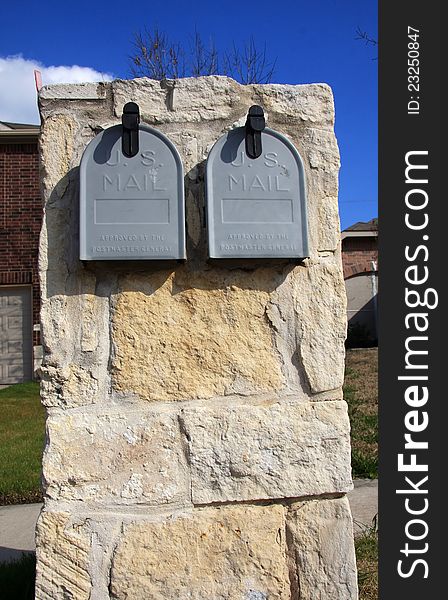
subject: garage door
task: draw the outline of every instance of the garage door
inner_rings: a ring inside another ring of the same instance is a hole
[[[32,380],[32,335],[31,312],[31,289],[27,287],[0,287],[0,386]]]
[[[358,323],[366,327],[374,338],[377,338],[376,321],[376,304],[377,300],[376,296],[378,287],[378,278],[376,273],[370,272],[356,275],[345,280],[348,304],[347,307],[347,312],[349,324]]]

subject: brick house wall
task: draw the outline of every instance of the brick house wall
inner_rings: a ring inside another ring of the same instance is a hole
[[[32,347],[40,346],[40,294],[38,274],[38,244],[43,215],[39,179],[38,128],[28,135],[21,135],[20,131],[9,132],[2,129],[0,138],[0,286],[26,286],[31,290],[32,304]],[[35,360],[38,352],[34,352]]]
[[[359,273],[372,271],[372,260],[378,265],[378,247],[377,236],[373,237],[346,237],[342,242],[342,259],[345,279]]]
[[[378,239],[377,218],[367,223],[358,223],[342,232],[342,258],[347,297],[347,314],[349,329],[349,338],[347,343],[351,345],[365,345],[368,340],[366,336],[370,336],[371,343],[375,343],[377,336],[377,304],[378,282]],[[355,329],[351,330],[354,326],[358,326],[358,340],[353,337]],[[364,341],[359,336],[359,325],[364,332]]]

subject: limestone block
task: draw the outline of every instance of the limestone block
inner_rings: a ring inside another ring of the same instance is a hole
[[[290,600],[289,579],[286,560],[285,525],[285,508],[279,505],[265,506],[231,506],[198,510],[189,515],[184,515],[158,522],[135,523],[127,526],[113,556],[111,574],[111,599],[158,600]]]
[[[95,370],[83,368],[85,367],[71,363],[66,366],[59,368],[49,365],[41,367],[41,400],[44,405],[50,407],[55,406],[68,407],[91,404],[103,399],[103,395],[100,385],[100,379],[104,373],[97,372],[101,370],[98,365]]]
[[[47,421],[48,442],[44,457],[44,475],[47,497],[64,501],[79,500],[95,503],[128,505],[145,503],[154,505],[189,501],[189,485],[187,469],[176,415],[143,413],[128,411],[125,415],[121,411],[99,414],[73,412],[69,414],[50,416]]]
[[[132,392],[147,400],[179,400],[191,398],[206,398],[235,393],[248,394],[282,389],[285,385],[281,367],[281,360],[273,345],[273,333],[265,314],[271,290],[279,276],[268,269],[260,269],[252,273],[222,271],[192,272],[183,267],[173,272],[148,273],[144,276],[130,276],[121,280],[121,290],[114,302],[112,333],[114,352],[112,367],[112,378],[115,389],[121,392]]]
[[[229,501],[297,497],[347,491],[351,488],[349,426],[346,403],[341,401],[280,403],[274,401],[257,405],[251,405],[189,408],[184,410],[181,417],[189,445],[189,456],[192,474],[192,497],[195,504]]]
[[[337,499],[315,500],[294,504],[288,514],[287,523],[287,531],[288,545],[294,559],[296,574],[292,576],[292,589],[298,590],[300,600],[354,600],[358,599],[356,562],[353,541],[353,530],[350,510],[347,497]]]
[[[305,166],[307,174],[308,208],[308,214],[310,245],[312,252],[335,251],[340,243],[340,230],[338,208],[338,174],[340,166],[339,150],[333,131],[310,128],[304,131],[297,143],[301,143],[303,157],[306,162]]]
[[[71,293],[73,276],[68,276],[63,267],[59,272],[51,271],[48,289],[57,288],[59,292],[42,301],[41,313],[42,335],[45,348],[45,360],[41,376],[41,399],[47,407],[55,406],[72,407],[102,402],[107,397],[108,379],[107,366],[109,358],[109,300],[95,276],[87,271],[79,273],[77,279],[76,293]]]
[[[36,551],[37,557],[36,580],[36,600],[89,600],[91,596],[91,579],[88,571],[89,567],[90,537],[83,527],[83,521],[76,518],[71,518],[68,513],[60,513],[42,512],[39,518],[36,531]]]
[[[104,99],[106,96],[106,89],[104,83],[86,82],[88,83],[64,84],[56,84],[44,86],[39,92],[39,100],[53,100],[57,99],[70,100],[91,100]]]
[[[340,231],[338,205],[338,201],[337,196],[325,196],[319,203],[317,209],[318,217],[317,217],[320,224],[318,241],[315,246],[318,252],[334,252],[338,249],[340,242]]]
[[[47,117],[42,127],[40,141],[42,172],[44,187],[48,190],[62,191],[57,187],[69,171],[72,165],[72,158],[76,141],[76,134],[80,127],[78,121],[74,116],[66,114],[52,114]]]
[[[284,123],[287,127],[289,122],[296,127],[304,125],[315,128],[328,129],[332,128],[334,123],[334,103],[331,89],[327,84],[319,84],[296,85],[284,85],[274,84],[249,86],[254,90],[254,103],[263,105],[272,120]]]
[[[230,78],[221,76],[194,78],[183,78],[176,81],[172,98],[172,105],[169,96],[173,93],[166,89],[160,82],[145,78],[128,81],[117,80],[112,83],[115,116],[121,117],[123,107],[126,102],[133,101],[139,104],[142,116],[149,123],[157,124],[174,122],[189,123],[195,123],[220,119],[231,119],[232,112],[241,104],[240,94],[246,89]],[[249,90],[245,93],[249,103]]]
[[[324,130],[312,128],[307,128],[300,137],[300,143],[307,151],[308,162],[309,166],[315,172],[311,175],[316,175],[318,172],[332,174],[336,177],[340,167],[340,159],[338,145],[334,134],[332,130]],[[322,187],[323,194],[333,196],[337,191],[337,187]],[[331,180],[333,184],[337,186],[337,177]]]
[[[294,282],[295,287],[294,302],[298,325],[298,345],[300,358],[312,392],[315,393],[342,387],[344,378],[345,343],[346,331],[346,295],[342,272],[342,268],[339,255],[336,260],[332,259],[314,263],[310,261],[307,269],[300,271],[299,275]]]
[[[339,389],[343,384],[346,328],[346,299],[340,259],[331,257],[327,260],[317,262],[309,261],[307,268],[291,268],[282,272],[269,267],[248,272],[206,269],[202,274],[185,268],[148,274],[147,278],[135,274],[122,279],[114,302],[112,336],[113,345],[112,380],[116,391],[137,394],[145,400],[173,400],[288,390],[298,392],[297,368],[304,370],[312,393]],[[299,367],[293,365],[298,353],[301,359]]]

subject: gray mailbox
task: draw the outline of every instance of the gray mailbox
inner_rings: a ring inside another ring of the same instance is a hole
[[[136,152],[134,156],[125,153],[122,138],[124,127],[124,120],[122,125],[113,126],[103,131],[91,141],[83,153],[80,170],[80,260],[164,260],[185,258],[185,221],[183,169],[180,157],[174,145],[160,132],[146,125],[136,125],[131,142]]]
[[[213,147],[208,157],[206,169],[207,207],[209,254],[211,258],[303,258],[309,256],[307,234],[306,199],[303,164],[298,152],[291,142],[278,132],[265,128],[258,132],[258,137],[255,141],[255,155],[259,154],[257,158],[250,158],[249,154],[254,152],[254,140],[247,140],[247,125],[231,131],[220,138]]]

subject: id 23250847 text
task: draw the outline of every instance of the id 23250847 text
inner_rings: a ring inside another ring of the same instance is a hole
[[[407,39],[408,37],[408,50],[407,54],[408,74],[407,80],[408,82],[408,91],[410,94],[407,106],[408,115],[418,115],[420,111],[420,40],[419,42],[420,34],[419,30],[408,25]]]

